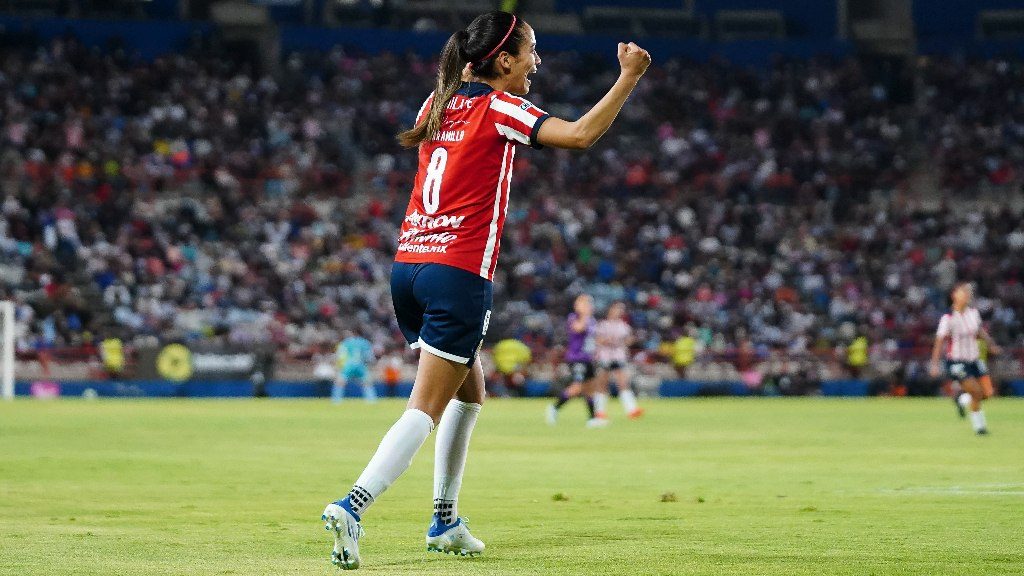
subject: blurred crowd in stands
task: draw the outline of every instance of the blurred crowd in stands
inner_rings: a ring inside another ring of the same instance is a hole
[[[978,305],[994,337],[1008,346],[1024,345],[1024,219],[1013,207],[967,210],[955,202],[927,210],[900,200],[917,173],[938,170],[937,185],[969,198],[979,187],[996,187],[1019,196],[1024,159],[1024,64],[1012,60],[920,62],[917,99],[895,103],[884,85],[870,81],[856,60],[778,61],[765,70],[750,70],[719,62],[656,61],[608,135],[589,152],[531,151],[517,155],[513,190],[495,285],[494,341],[508,336],[528,343],[537,359],[562,342],[565,316],[576,293],[590,291],[601,310],[614,300],[626,300],[641,351],[656,353],[689,334],[706,349],[724,353],[811,352],[846,346],[859,336],[889,351],[928,345],[952,284],[960,278],[977,282]],[[393,136],[408,125],[433,84],[434,62],[414,55],[362,55],[345,51],[289,55],[277,76],[259,75],[225,57],[184,53],[148,63],[63,40],[40,46],[6,47],[0,59],[0,295],[19,304],[19,347],[25,350],[81,346],[115,335],[128,343],[207,340],[242,346],[271,345],[297,356],[334,347],[344,329],[358,329],[385,352],[401,345],[390,306],[387,278],[415,167],[415,154],[401,149]],[[616,69],[606,55],[546,54],[529,98],[555,116],[578,118],[613,82]]]

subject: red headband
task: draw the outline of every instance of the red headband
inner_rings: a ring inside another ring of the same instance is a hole
[[[517,20],[516,16],[513,13],[512,18],[512,24],[503,38],[486,56],[479,60],[479,62],[483,62],[492,57],[507,40],[511,34],[516,24]]]

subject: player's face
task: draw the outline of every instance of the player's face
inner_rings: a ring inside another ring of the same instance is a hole
[[[575,312],[579,315],[588,317],[593,314],[593,300],[588,296],[579,296],[574,303]]]
[[[970,286],[966,285],[961,285],[954,290],[952,294],[952,301],[955,306],[965,306],[970,302],[972,294]]]
[[[536,39],[534,30],[526,24],[524,39],[520,46],[518,56],[510,57],[510,72],[508,76],[509,86],[508,91],[515,94],[524,95],[529,92],[531,82],[528,76],[537,71],[537,67],[542,61],[536,51]]]
[[[619,303],[612,305],[609,309],[608,313],[608,317],[615,320],[623,318],[625,309],[623,304]]]

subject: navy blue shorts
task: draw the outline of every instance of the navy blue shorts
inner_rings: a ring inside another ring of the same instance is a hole
[[[569,366],[572,377],[572,381],[575,383],[584,382],[594,378],[596,374],[595,366],[593,362],[585,361],[578,361],[574,362],[570,362]]]
[[[415,264],[394,262],[391,279],[392,298],[398,325],[411,348],[420,348],[442,358],[472,366],[488,328],[493,297],[492,282],[470,272],[444,264],[428,263]]]
[[[949,379],[959,382],[971,378],[979,378],[988,374],[988,368],[983,360],[971,361],[946,360],[946,371]]]

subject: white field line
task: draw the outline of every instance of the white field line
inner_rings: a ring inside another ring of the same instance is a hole
[[[962,496],[1024,496],[1024,483],[988,483],[962,486],[934,486],[912,487],[897,489],[883,489],[882,493],[893,494],[928,494]],[[1012,488],[1022,488],[1018,490],[1009,490]]]

